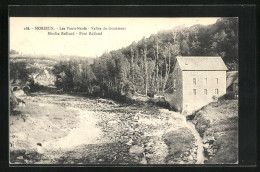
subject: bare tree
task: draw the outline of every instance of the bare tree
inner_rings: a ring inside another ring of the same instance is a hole
[[[171,68],[170,64],[171,60],[171,47],[172,45],[168,42],[166,46],[165,47],[165,51],[164,49],[163,54],[165,65],[165,75],[163,83],[162,90],[164,93],[166,84],[167,83],[170,71],[170,66]],[[168,57],[168,64],[167,61],[167,55]]]
[[[156,69],[154,83],[155,81],[155,91],[158,92],[159,92],[159,45],[157,37],[155,40],[155,44],[153,52],[155,59],[155,65]]]
[[[145,79],[145,95],[147,95],[148,89],[148,80],[147,65],[147,45],[146,44],[144,45],[143,54],[144,65]]]
[[[130,75],[131,79],[132,84],[134,81],[134,73],[133,68],[134,64],[133,60],[134,56],[134,52],[132,48],[132,46],[130,52],[131,60],[130,67],[130,71],[131,77]]]

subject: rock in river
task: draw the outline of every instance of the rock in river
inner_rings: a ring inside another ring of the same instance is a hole
[[[144,149],[142,147],[135,145],[131,147],[130,146],[129,153],[132,155],[139,155],[143,153],[144,151]]]

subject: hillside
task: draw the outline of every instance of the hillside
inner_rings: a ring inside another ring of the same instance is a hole
[[[209,164],[226,163],[238,163],[238,104],[237,100],[218,100],[220,101],[211,103],[195,113],[195,117],[192,121],[195,125],[195,127],[199,133],[203,140],[204,146],[204,151],[209,160],[205,162]]]
[[[10,61],[14,61],[19,62],[17,61],[24,62],[33,62],[45,64],[51,64],[53,65],[59,61],[66,60],[81,60],[88,61],[89,64],[93,64],[94,60],[94,58],[92,57],[79,56],[69,55],[41,55],[37,54],[33,55],[29,54],[30,55],[16,54],[10,54]]]
[[[64,61],[59,63],[54,66],[55,71],[54,74],[59,80],[56,86],[63,90],[88,92],[88,94],[95,94],[95,88],[108,97],[116,95],[121,96],[129,93],[123,91],[130,88],[135,88],[136,92],[146,95],[162,92],[170,88],[171,82],[171,77],[177,56],[221,56],[229,70],[238,70],[238,29],[237,31],[238,22],[237,18],[220,18],[215,24],[205,25],[194,25],[190,27],[178,26],[170,30],[161,31],[146,38],[144,37],[139,41],[117,50],[105,52],[100,56],[94,59],[93,64],[88,62],[80,64],[72,59],[68,60],[64,59]]]

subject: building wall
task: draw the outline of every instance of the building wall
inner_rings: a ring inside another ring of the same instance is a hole
[[[226,94],[226,71],[184,71],[182,72],[183,80],[183,110],[185,110],[191,113],[193,111],[197,110],[202,107],[213,101],[213,96],[214,96],[218,97],[223,95]],[[196,79],[196,84],[192,83],[194,78]],[[218,95],[215,91],[215,89],[218,89]],[[196,90],[196,95],[194,94],[194,90]],[[218,82],[217,84],[217,79],[215,78],[218,78]],[[207,91],[204,90],[206,89]]]
[[[168,92],[167,90],[164,94],[166,101],[170,104],[172,109],[179,111],[183,110],[182,109],[182,104],[183,100],[182,97],[183,93],[182,80],[182,72],[179,66],[178,62],[177,62],[174,69],[172,74],[173,76],[173,82],[172,82],[174,85],[174,80],[176,80],[175,85],[175,89],[173,84],[171,90],[170,88]]]

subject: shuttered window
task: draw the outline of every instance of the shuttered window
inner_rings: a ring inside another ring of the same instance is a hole
[[[196,89],[193,89],[193,95],[196,95]]]
[[[217,89],[215,89],[215,94],[218,95],[219,94],[219,90]]]
[[[196,78],[193,78],[193,84],[196,85]]]
[[[204,83],[207,84],[207,78],[204,78]]]

